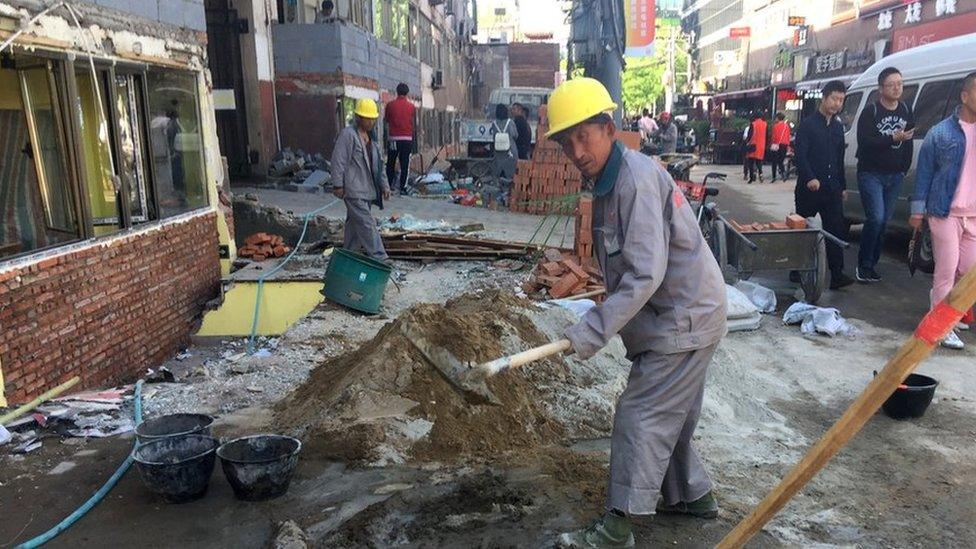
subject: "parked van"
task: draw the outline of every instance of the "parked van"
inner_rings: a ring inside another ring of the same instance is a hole
[[[889,231],[909,231],[910,203],[914,187],[915,163],[923,141],[928,131],[954,111],[959,104],[962,80],[968,74],[976,70],[976,34],[969,34],[898,52],[882,59],[869,68],[850,85],[840,117],[845,126],[847,148],[845,158],[845,166],[848,192],[844,205],[845,217],[852,223],[864,222],[864,214],[858,190],[856,169],[857,163],[857,121],[867,107],[877,100],[878,92],[877,78],[884,67],[895,67],[902,73],[904,84],[903,101],[914,109],[916,123],[913,164],[904,181],[892,220],[888,225]]]

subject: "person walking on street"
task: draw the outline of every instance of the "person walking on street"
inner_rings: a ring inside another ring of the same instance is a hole
[[[749,178],[748,184],[756,181],[757,174],[760,183],[764,183],[764,178],[762,168],[765,155],[767,135],[767,124],[763,117],[762,111],[758,111],[749,126],[747,144],[747,151]]]
[[[833,79],[822,88],[822,97],[817,111],[803,120],[797,130],[795,157],[798,174],[795,192],[795,204],[798,215],[809,218],[819,214],[824,230],[842,239],[847,238],[847,227],[843,214],[843,199],[846,187],[844,169],[845,141],[843,124],[836,118],[843,106],[847,87],[841,82]],[[835,290],[851,285],[855,280],[845,274],[843,250],[834,242],[826,242],[827,256],[831,277],[830,288]]]
[[[655,134],[661,140],[661,154],[674,154],[676,150],[678,138],[678,132],[677,127],[674,123],[670,112],[662,112],[660,116],[660,123]]]
[[[927,222],[931,233],[935,266],[931,302],[933,307],[946,298],[958,279],[976,265],[976,71],[964,77],[960,97],[960,105],[952,115],[931,129],[925,137],[919,153],[911,211],[910,225],[917,229],[921,228],[923,221]],[[953,329],[941,343],[943,347],[963,350],[964,344]]]
[[[532,130],[527,120],[528,112],[525,106],[517,102],[513,104],[510,112],[518,133],[518,137],[516,141],[518,158],[522,160],[528,160],[531,154],[532,140]]]
[[[775,182],[778,172],[780,178],[784,183],[787,179],[787,173],[785,167],[785,162],[786,156],[791,140],[791,132],[789,124],[786,122],[784,113],[780,112],[776,114],[776,121],[773,126],[769,151],[771,168],[772,172],[771,178],[771,182]]]
[[[416,114],[416,108],[408,98],[409,88],[404,82],[397,85],[397,98],[387,104],[384,117],[387,127],[389,143],[386,166],[387,179],[397,194],[404,192],[409,173],[410,157],[413,149]],[[399,162],[399,177],[397,180],[397,164]]]
[[[514,177],[518,152],[518,144],[519,134],[516,124],[510,119],[508,107],[499,103],[496,107],[496,116],[490,129],[493,140],[494,160],[492,167],[492,176],[509,179]]]
[[[649,141],[653,135],[657,133],[659,126],[651,115],[649,110],[645,108],[642,111],[642,115],[638,123],[638,128],[641,135],[642,142]]]
[[[617,108],[603,84],[594,79],[577,78],[561,84],[549,98],[549,137],[557,142],[583,176],[586,186],[594,194],[593,234],[595,255],[607,280],[607,299],[601,306],[593,308],[564,333],[581,359],[589,359],[619,333],[632,363],[630,377],[616,407],[611,444],[609,491],[604,513],[587,528],[558,536],[558,547],[634,547],[629,516],[670,513],[706,518],[717,518],[718,506],[712,494],[712,483],[692,442],[702,404],[707,369],[718,343],[726,333],[727,298],[723,276],[704,239],[691,208],[666,171],[654,159],[626,148],[616,138],[616,128],[610,113]]]
[[[866,106],[857,122],[857,172],[859,193],[865,216],[855,276],[862,283],[879,282],[881,278],[876,269],[883,247],[886,226],[894,212],[905,174],[910,167],[913,157],[914,117],[911,108],[901,100],[903,89],[903,80],[900,71],[892,66],[882,70],[878,78],[879,98],[875,103]]]
[[[385,263],[389,259],[384,247],[375,220],[369,211],[372,203],[383,209],[383,200],[390,198],[390,189],[382,167],[382,154],[376,142],[374,128],[379,115],[376,103],[370,99],[358,99],[355,105],[353,123],[341,131],[337,139],[331,161],[333,194],[344,201],[347,212],[344,228],[343,249],[358,252]]]

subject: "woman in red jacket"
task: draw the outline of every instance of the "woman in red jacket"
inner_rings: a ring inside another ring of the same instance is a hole
[[[760,110],[756,114],[749,128],[747,155],[749,170],[749,184],[755,182],[757,173],[760,183],[764,182],[762,167],[765,154],[767,135],[767,123],[763,118],[763,114]]]
[[[776,114],[776,120],[772,129],[769,160],[771,165],[772,175],[771,181],[775,182],[778,172],[782,181],[786,182],[787,174],[784,163],[789,146],[791,137],[791,133],[789,125],[785,120],[785,114],[781,112]]]

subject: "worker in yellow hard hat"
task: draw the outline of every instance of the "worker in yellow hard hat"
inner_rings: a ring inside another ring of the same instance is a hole
[[[602,305],[592,308],[565,333],[575,354],[586,360],[619,334],[632,361],[631,375],[616,407],[611,444],[610,480],[605,512],[587,528],[561,535],[556,544],[562,547],[631,547],[635,544],[628,516],[670,512],[714,519],[718,513],[711,482],[691,442],[701,409],[707,367],[726,329],[726,288],[720,268],[704,239],[693,212],[667,172],[654,159],[626,148],[615,138],[617,130],[610,113],[618,108],[603,85],[589,77],[566,81],[551,94],[548,105],[550,127],[547,136],[556,141],[584,176],[585,186],[594,195],[592,229],[594,252],[604,274],[608,297]]]
[[[377,144],[374,130],[380,114],[375,100],[363,98],[355,102],[353,123],[341,131],[337,139],[331,161],[333,194],[344,201],[347,213],[344,232],[343,248],[362,253],[374,259],[385,262],[389,259],[384,247],[375,221],[370,212],[370,207],[373,203],[383,210],[383,200],[390,198],[390,188],[384,170],[381,150]]]

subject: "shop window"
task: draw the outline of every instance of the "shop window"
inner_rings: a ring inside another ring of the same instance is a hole
[[[110,233],[121,228],[118,198],[120,181],[115,172],[110,128],[105,101],[110,91],[107,87],[106,73],[102,71],[96,72],[95,77],[87,68],[76,71],[78,119],[82,150],[83,164],[92,224],[96,236]]]
[[[839,115],[839,117],[845,129],[845,132],[853,128],[858,107],[859,107],[863,96],[863,92],[855,92],[846,95],[843,107]]]
[[[944,118],[948,101],[955,82],[948,80],[928,82],[923,85],[916,103],[915,113],[916,125],[915,139],[922,139],[930,128],[938,123]]]
[[[155,189],[160,209],[160,217],[168,217],[202,207],[208,204],[197,90],[197,80],[195,74],[176,71],[152,70],[147,74],[146,81],[149,107],[149,149],[155,182]]]
[[[3,216],[0,226],[0,259],[76,240],[81,236],[74,193],[65,175],[64,146],[60,112],[52,94],[53,81],[45,63],[39,62],[37,67],[18,70],[11,68],[0,68],[0,210]]]

